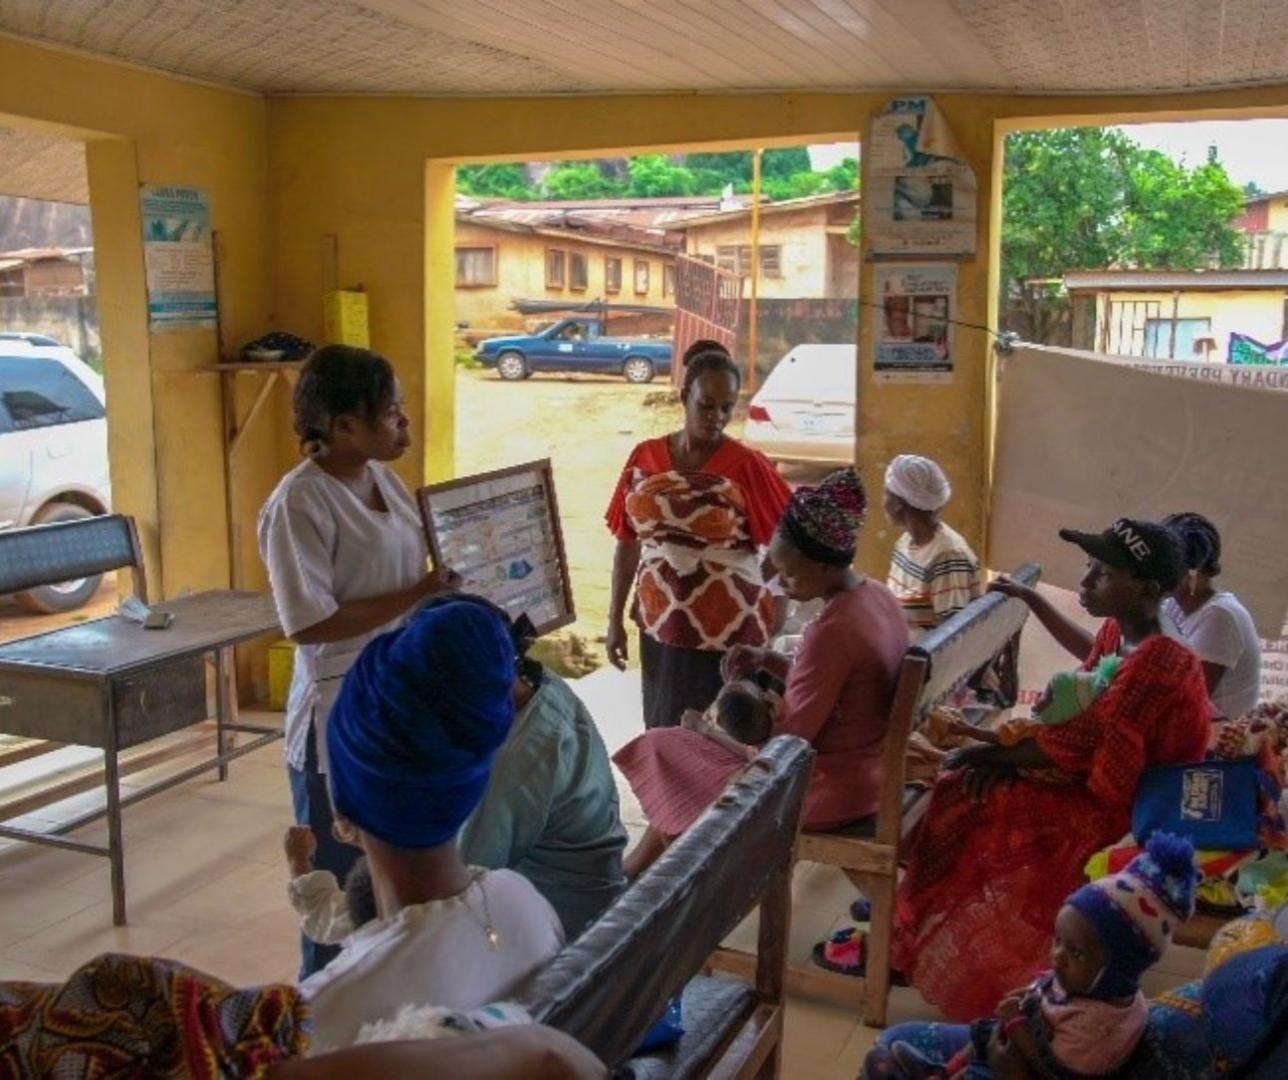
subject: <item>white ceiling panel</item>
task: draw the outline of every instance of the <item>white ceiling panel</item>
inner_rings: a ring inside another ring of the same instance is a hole
[[[0,31],[264,94],[346,93],[507,95],[682,91],[988,89],[1027,92],[1160,91],[1288,82],[1288,0],[0,0]]]

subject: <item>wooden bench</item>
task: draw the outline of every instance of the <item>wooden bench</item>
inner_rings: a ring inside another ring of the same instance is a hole
[[[890,953],[901,840],[924,812],[927,789],[906,786],[906,755],[909,738],[931,710],[963,687],[975,673],[998,659],[1011,684],[1009,698],[1014,701],[1019,637],[1030,610],[1022,601],[991,592],[974,601],[907,650],[897,680],[884,752],[883,776],[877,815],[836,831],[801,833],[795,858],[840,867],[871,902],[871,921],[867,944],[867,978],[859,978],[828,972],[810,964],[788,968],[787,987],[792,992],[856,1005],[870,1026],[885,1027],[890,979]],[[758,960],[754,955],[722,948],[711,957],[710,968],[749,977]],[[1040,580],[1040,566],[1027,563],[1012,575],[1013,579],[1030,587]]]
[[[793,850],[813,752],[803,740],[785,736],[774,739],[705,814],[587,930],[517,992],[516,998],[539,1021],[567,1032],[599,1056],[620,1077],[774,1077],[779,1075]],[[759,952],[751,984],[698,975],[716,946],[755,908],[760,907]],[[631,1058],[646,1031],[682,990],[685,1034],[675,1048]]]

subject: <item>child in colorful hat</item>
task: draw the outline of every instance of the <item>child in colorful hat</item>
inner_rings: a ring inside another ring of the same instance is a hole
[[[996,1017],[971,1023],[969,1041],[943,1063],[937,1063],[919,1049],[916,1040],[892,1042],[882,1069],[874,1072],[870,1059],[868,1075],[959,1078],[994,1075],[988,1067],[1009,1056],[1033,1075],[1059,1078],[1115,1075],[1129,1060],[1146,1029],[1149,1009],[1139,986],[1142,975],[1162,957],[1177,926],[1192,915],[1198,874],[1189,840],[1157,832],[1142,851],[1122,872],[1083,886],[1069,896],[1057,917],[1051,953],[1052,968],[1028,986],[1009,995],[999,1004]]]

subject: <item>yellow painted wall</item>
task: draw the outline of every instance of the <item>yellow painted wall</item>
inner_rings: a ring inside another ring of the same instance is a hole
[[[1181,292],[1176,299],[1177,319],[1207,318],[1211,320],[1211,335],[1215,340],[1217,348],[1210,359],[1221,361],[1226,359],[1231,333],[1245,334],[1268,344],[1285,338],[1285,306],[1288,290],[1262,289],[1256,290],[1206,291]],[[1120,291],[1107,294],[1110,304],[1109,351],[1126,355],[1143,355],[1143,334],[1128,335],[1125,322],[1120,336],[1118,313],[1121,305],[1151,302],[1158,303],[1158,318],[1171,320],[1174,301],[1173,292],[1148,293]],[[1106,307],[1102,296],[1097,303],[1097,346],[1101,341],[1105,327]]]
[[[663,266],[674,262],[671,258],[641,249],[595,243],[577,239],[518,233],[465,222],[456,222],[455,247],[492,247],[496,249],[496,286],[455,286],[456,319],[477,326],[524,326],[524,318],[509,307],[514,299],[561,300],[574,303],[598,299],[673,307],[675,298],[665,294]],[[580,253],[587,258],[587,288],[572,290],[567,265],[564,288],[546,288],[546,250],[551,248]],[[615,294],[608,291],[605,281],[605,259],[614,258],[621,260],[621,290]],[[648,290],[641,294],[634,289],[634,267],[637,260],[649,263]]]
[[[1288,231],[1288,197],[1282,197],[1271,200],[1268,209],[1267,231],[1278,232]]]
[[[115,507],[139,519],[155,596],[228,584],[229,565],[221,458],[222,432],[218,378],[196,369],[217,359],[216,334],[204,330],[152,335],[147,326],[138,189],[140,184],[196,186],[209,192],[220,267],[220,300],[226,339],[236,345],[262,332],[269,322],[267,105],[262,99],[0,38],[0,123],[83,139],[86,145],[109,418],[109,437]],[[281,460],[276,432],[246,446],[251,477],[275,475]],[[255,582],[263,582],[255,558],[249,559]]]
[[[758,295],[766,299],[787,298],[829,298],[830,269],[826,211],[823,207],[796,211],[762,215],[760,223],[760,245],[780,247],[780,276],[769,276],[762,271],[758,284]],[[689,253],[716,257],[719,247],[750,244],[750,216],[741,216],[733,221],[686,227],[686,249]],[[749,284],[744,286],[744,295],[749,295]],[[746,267],[743,272],[749,275],[751,267]]]

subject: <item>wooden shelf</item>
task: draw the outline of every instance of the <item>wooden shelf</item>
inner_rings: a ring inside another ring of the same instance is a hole
[[[203,365],[200,370],[212,372],[271,372],[296,371],[303,367],[304,359],[294,361],[229,361],[208,365]]]

